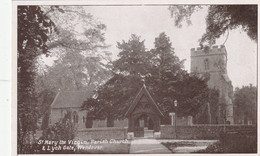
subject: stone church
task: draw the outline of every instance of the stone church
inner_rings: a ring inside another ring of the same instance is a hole
[[[191,73],[195,73],[202,77],[206,75],[210,77],[208,82],[208,86],[215,89],[219,90],[219,101],[217,113],[217,123],[219,124],[223,123],[225,118],[228,123],[232,124],[234,123],[233,116],[233,102],[232,104],[233,88],[232,83],[228,76],[227,71],[227,54],[225,46],[221,45],[222,46],[214,46],[208,49],[194,48],[191,49]],[[54,124],[62,118],[63,118],[67,111],[71,111],[73,113],[72,120],[77,126],[80,130],[85,128],[86,117],[87,113],[86,110],[82,110],[81,107],[84,101],[91,96],[91,92],[83,91],[60,91],[56,96],[51,106],[50,124]],[[147,100],[153,101],[145,87],[143,87],[137,97],[139,97],[141,102],[145,102]],[[145,116],[148,120],[153,118],[150,123],[153,123],[151,127],[155,127],[158,132],[158,121],[151,116]],[[177,118],[177,125],[191,125],[186,118],[180,119]],[[120,127],[125,126],[132,123],[127,121],[118,121],[115,123],[115,127]],[[99,121],[93,123],[93,127],[106,127],[106,123],[102,121],[102,123],[100,126]],[[142,92],[146,96],[140,96]],[[156,108],[156,112],[160,112]],[[142,97],[149,97],[145,99]],[[155,126],[157,123],[157,127]],[[155,103],[151,102],[150,103]]]
[[[54,100],[51,105],[50,124],[51,126],[60,120],[65,117],[65,115],[69,110],[72,114],[72,122],[80,129],[84,129],[85,127],[86,118],[87,112],[86,110],[82,110],[81,105],[82,107],[83,102],[92,95],[91,92],[85,91],[60,91],[56,96]]]
[[[225,117],[227,119],[225,120],[231,124],[235,123],[234,122],[233,117],[233,102],[232,104],[233,88],[232,83],[228,76],[227,71],[227,54],[226,49],[224,45],[220,45],[222,46],[214,46],[211,48],[206,49],[196,48],[198,49],[192,48],[191,51],[191,73],[195,73],[200,75],[201,76],[208,75],[209,77],[208,85],[210,88],[214,88],[218,90],[219,90],[219,96],[218,117],[218,123],[223,123]]]

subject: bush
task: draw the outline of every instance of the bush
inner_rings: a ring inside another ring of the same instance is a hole
[[[43,140],[58,141],[62,140],[66,141],[66,144],[61,145],[63,146],[73,146],[70,144],[68,144],[68,140],[73,140],[76,134],[76,128],[73,122],[72,121],[72,113],[69,111],[68,111],[64,118],[59,121],[52,126],[47,129],[43,132],[43,136],[38,140]],[[34,146],[37,148],[39,153],[44,153],[63,154],[67,154],[76,153],[73,151],[65,150],[57,150],[53,152],[49,151],[45,150],[47,151],[42,150],[42,146],[44,146],[43,144],[39,145],[38,144]]]
[[[197,151],[196,153],[256,153],[257,151],[257,140],[256,133],[252,132],[248,133],[241,133],[235,132],[237,133],[225,133],[227,134],[221,133],[220,136],[220,141],[213,144],[209,146],[204,150]]]
[[[225,151],[223,145],[220,141],[219,141],[215,143],[210,145],[204,150],[200,150],[196,152],[193,153],[225,153]]]
[[[76,129],[74,123],[72,121],[72,114],[69,110],[63,119],[62,119],[58,122],[54,124],[54,125],[47,129],[43,135],[44,139],[55,140],[70,140],[74,139],[76,133]]]

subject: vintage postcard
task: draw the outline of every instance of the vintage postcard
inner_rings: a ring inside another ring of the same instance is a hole
[[[12,155],[73,154],[247,154],[259,155],[258,133],[258,100],[257,96],[258,76],[258,12],[259,6],[257,1],[237,1],[221,3],[217,1],[208,2],[178,1],[108,1],[13,1],[12,28],[12,94]]]

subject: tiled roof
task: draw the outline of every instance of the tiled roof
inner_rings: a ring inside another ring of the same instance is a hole
[[[77,108],[81,107],[84,101],[88,98],[90,97],[92,92],[84,91],[60,91],[56,96],[52,104],[51,103],[51,108]]]
[[[155,106],[155,110],[157,110],[158,114],[162,116],[164,116],[163,113],[162,113],[157,105],[150,94],[145,85],[143,85],[143,86],[140,90],[136,97],[135,98],[133,102],[129,108],[125,115],[128,116],[132,113],[134,109],[141,99],[143,95],[147,95],[146,96],[151,104],[154,106]]]

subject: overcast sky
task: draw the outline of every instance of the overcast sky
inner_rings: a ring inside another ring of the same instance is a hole
[[[129,39],[131,34],[136,34],[145,40],[145,45],[148,50],[154,47],[154,40],[161,32],[165,32],[169,36],[176,54],[181,59],[186,59],[185,64],[185,69],[190,71],[190,48],[199,47],[198,40],[205,31],[206,24],[205,23],[205,18],[207,14],[207,8],[199,11],[192,16],[192,25],[188,27],[185,23],[182,28],[175,28],[173,19],[170,18],[170,13],[167,6],[94,6],[85,7],[86,11],[92,14],[96,18],[97,18],[107,26],[106,35],[106,42],[112,46],[108,49],[113,53],[113,58],[116,58],[119,51],[116,47],[116,42]],[[228,74],[234,87],[238,87],[251,84],[256,85],[257,57],[257,44],[249,39],[249,38],[242,30],[234,30],[230,31],[229,38],[225,44],[228,55]],[[225,35],[216,41],[218,45],[222,44],[225,40]]]

